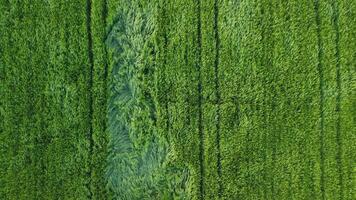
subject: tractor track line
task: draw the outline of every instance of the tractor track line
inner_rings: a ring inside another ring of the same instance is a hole
[[[219,69],[220,47],[220,39],[219,32],[218,27],[219,29],[218,23],[219,15],[218,0],[214,0],[214,26],[215,48],[215,59],[214,63],[215,85],[215,90],[216,102],[217,110],[216,115],[217,119],[216,126],[216,134],[217,156],[217,162],[218,184],[218,198],[221,199],[223,190],[222,175],[221,154],[220,142],[221,138],[220,124],[221,118],[221,96],[219,78]]]
[[[91,26],[91,16],[92,4],[91,0],[87,0],[86,3],[86,25],[88,41],[88,49],[89,65],[90,69],[89,72],[88,89],[89,97],[88,101],[89,111],[88,117],[89,129],[87,136],[88,142],[89,140],[88,164],[89,169],[87,173],[88,182],[87,182],[86,186],[89,192],[88,196],[89,200],[93,198],[93,194],[91,188],[92,180],[91,182],[92,170],[93,172],[92,163],[92,158],[94,142],[93,137],[93,77],[94,69],[93,48],[93,42]]]
[[[108,56],[108,52],[105,44],[105,40],[107,37],[108,33],[106,29],[107,27],[108,21],[107,23],[108,9],[108,0],[103,0],[102,20],[104,23],[104,32],[103,41],[102,41],[104,45],[104,55],[105,59],[104,68],[104,91],[105,99],[109,99],[107,97],[108,79],[108,73],[109,75],[108,68],[109,63]],[[106,129],[107,125],[105,121],[105,125],[104,126],[106,131]]]
[[[343,199],[343,186],[342,165],[342,145],[340,128],[341,124],[341,118],[340,114],[341,110],[341,82],[340,61],[340,46],[339,42],[340,38],[339,23],[339,11],[337,2],[333,1],[332,5],[333,15],[333,26],[336,36],[335,40],[336,50],[335,54],[336,60],[336,88],[337,92],[336,97],[336,107],[335,109],[337,113],[336,114],[336,133],[337,149],[337,153],[336,158],[338,167],[340,192],[340,199]]]
[[[325,149],[324,138],[324,122],[325,118],[324,113],[324,104],[325,100],[324,89],[323,64],[322,66],[323,48],[323,46],[321,36],[321,23],[319,11],[319,2],[320,1],[316,0],[314,2],[314,6],[317,34],[318,58],[317,68],[319,76],[319,91],[320,97],[319,101],[320,123],[320,133],[319,137],[320,145],[320,168],[321,172],[320,179],[320,184],[321,196],[323,200],[326,198],[325,195],[325,165],[324,167],[325,158],[324,147]]]
[[[199,108],[198,115],[199,115],[198,120],[198,127],[200,143],[199,144],[199,152],[200,174],[200,188],[199,186],[200,192],[200,199],[203,200],[204,198],[204,178],[205,174],[204,169],[204,136],[202,120],[202,75],[201,71],[202,57],[202,40],[201,19],[201,0],[198,0],[196,5],[197,21],[197,56],[196,65],[198,72],[198,104]]]

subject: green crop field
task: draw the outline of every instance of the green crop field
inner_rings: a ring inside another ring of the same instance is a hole
[[[0,0],[0,200],[83,199],[161,200],[182,199],[205,200],[258,200],[262,199],[275,200],[356,200],[356,94],[356,0],[109,0]]]

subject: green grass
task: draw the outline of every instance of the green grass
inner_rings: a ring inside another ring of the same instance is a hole
[[[312,0],[288,1],[159,0],[148,1],[100,0],[70,1],[59,0],[17,1],[2,0],[0,4],[0,199],[229,199],[355,199],[355,93],[356,1],[337,0],[331,1]]]

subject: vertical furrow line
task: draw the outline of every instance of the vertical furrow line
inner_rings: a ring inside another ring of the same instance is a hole
[[[107,101],[107,92],[109,87],[108,84],[108,66],[109,64],[107,47],[108,46],[104,45],[104,57],[105,61],[104,68],[104,90],[105,100]],[[103,19],[102,20],[104,23],[104,29],[105,27],[103,41],[102,41],[105,45],[105,39],[106,39],[108,34],[107,31],[107,25],[108,7],[108,0],[103,0],[103,6],[102,15]],[[104,124],[105,132],[107,126],[106,119]]]
[[[200,153],[199,151],[200,172],[200,199],[204,200],[204,137],[202,119],[202,75],[201,71],[202,55],[202,42],[201,21],[201,0],[198,0],[197,3],[197,34],[197,56],[196,65],[198,72],[198,103],[199,109],[198,126],[199,136],[200,142],[199,147]]]
[[[108,77],[109,71],[109,61],[108,54],[107,45],[103,45],[104,51],[104,83],[103,87],[104,95],[104,100],[106,109],[104,110],[107,110],[109,101],[108,91],[109,85]],[[105,44],[105,40],[106,40],[108,33],[107,29],[108,5],[108,0],[103,0],[103,6],[102,15],[103,19],[102,20],[104,23],[104,34],[102,42]],[[106,116],[105,118],[103,127],[106,140],[106,145],[108,145],[108,136],[107,127],[108,129],[107,115],[104,116]]]
[[[218,4],[218,0],[214,0],[214,24],[215,46],[215,59],[214,63],[215,85],[215,91],[217,111],[216,116],[217,120],[216,125],[216,134],[217,156],[217,162],[218,184],[218,197],[221,198],[222,196],[223,189],[222,184],[222,173],[221,158],[220,137],[220,125],[221,115],[220,111],[221,101],[221,97],[219,79],[219,68],[220,46],[220,42],[218,26],[219,12]]]
[[[341,118],[340,114],[341,110],[341,89],[340,58],[340,49],[339,40],[340,36],[339,27],[339,14],[338,5],[336,1],[333,1],[332,5],[333,13],[333,26],[335,33],[335,42],[336,50],[335,48],[336,68],[336,103],[335,107],[336,115],[336,132],[337,152],[336,159],[338,167],[340,192],[340,199],[343,199],[343,185],[342,164],[341,160],[342,154],[342,149],[341,134],[340,130]]]
[[[320,179],[320,187],[322,198],[323,199],[325,199],[325,185],[324,174],[325,176],[324,157],[324,117],[324,92],[323,88],[324,88],[323,68],[322,63],[323,49],[321,35],[321,25],[319,11],[319,1],[315,0],[314,3],[315,16],[316,24],[318,52],[317,58],[318,58],[317,68],[319,76],[319,83],[320,97],[319,101],[320,123],[320,133],[319,137],[320,145],[320,168],[321,172]]]
[[[265,19],[266,21],[261,32],[261,39],[263,47],[263,65],[267,66],[266,70],[262,71],[267,75],[264,75],[263,80],[263,84],[268,84],[273,91],[273,85],[270,84],[271,76],[271,68],[274,68],[274,50],[273,52],[274,44],[274,31],[273,27],[275,18],[273,17],[274,13],[273,4],[270,0],[269,2],[261,7],[261,18],[262,24]],[[264,188],[264,198],[269,199],[268,193],[271,192],[274,198],[274,178],[272,174],[274,167],[271,168],[269,164],[270,159],[268,155],[270,150],[269,142],[274,140],[275,134],[270,132],[270,126],[271,114],[275,113],[274,109],[271,105],[271,97],[267,89],[263,88],[264,97],[267,99],[263,101],[263,106],[264,108],[262,112],[263,118],[263,126],[267,129],[263,136],[264,160],[264,172],[263,176]],[[274,158],[273,155],[273,146],[272,148],[272,159]],[[272,166],[274,165],[274,160],[272,160]],[[275,146],[275,142],[271,143]],[[274,139],[270,140],[271,136]],[[271,112],[270,116],[268,112]]]
[[[168,90],[169,92],[170,85],[168,85],[168,79],[169,77],[167,76],[168,56],[168,32],[167,34],[168,29],[167,28],[168,24],[166,20],[168,20],[168,4],[167,0],[164,0],[163,3],[164,8],[163,9],[164,25],[164,32],[163,30],[164,36],[164,44],[163,48],[164,54],[163,52],[164,58],[163,56],[164,74],[164,86],[165,84],[164,93],[165,93],[164,106],[166,121],[165,125],[167,135],[168,143],[170,137],[168,136],[170,132],[170,123],[169,102],[170,100]]]
[[[94,68],[93,51],[93,43],[91,27],[91,16],[92,4],[91,0],[87,0],[86,3],[87,3],[86,14],[86,23],[88,42],[88,48],[89,66],[88,89],[88,107],[89,105],[88,121],[89,131],[87,135],[87,138],[89,142],[88,159],[88,169],[89,167],[87,174],[88,181],[86,186],[89,192],[89,194],[88,198],[91,199],[93,195],[91,190],[91,186],[92,164],[92,158],[94,141],[93,138],[93,72]]]
[[[109,103],[109,83],[108,79],[109,73],[109,58],[108,54],[107,45],[105,44],[105,40],[108,34],[107,27],[108,22],[107,21],[109,9],[108,6],[108,0],[103,0],[102,15],[102,21],[104,24],[104,29],[102,37],[103,49],[104,62],[103,87],[102,85],[104,99],[103,104],[104,102],[104,110],[107,111]],[[109,141],[108,130],[108,121],[107,112],[103,117],[103,132],[105,140],[105,155],[108,156],[108,145]],[[106,189],[106,198],[112,198],[112,196],[110,196],[110,190]],[[102,169],[106,169],[106,165],[104,163],[105,167]],[[94,146],[94,142],[93,140],[93,144]]]

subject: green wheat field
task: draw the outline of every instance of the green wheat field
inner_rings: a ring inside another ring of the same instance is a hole
[[[336,200],[356,200],[356,179],[356,79],[356,0],[0,0],[0,200],[110,200]]]

